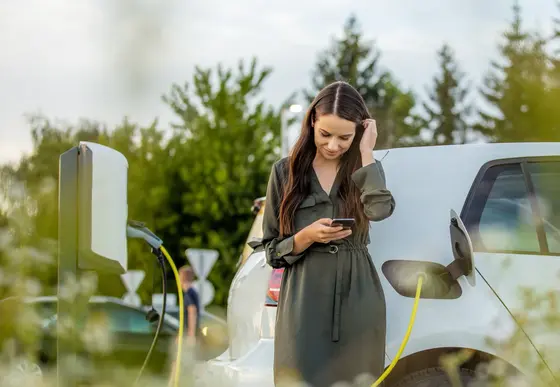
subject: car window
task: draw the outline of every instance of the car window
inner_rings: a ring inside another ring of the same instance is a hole
[[[130,308],[116,304],[104,303],[90,304],[90,313],[100,313],[107,319],[109,331],[115,333],[129,333],[154,334],[157,326],[157,321],[152,325],[145,319],[146,314],[133,308]],[[44,327],[48,329],[56,329],[57,314],[55,314],[44,322]],[[161,333],[175,334],[176,330],[172,325],[164,320]]]
[[[498,165],[488,168],[475,190],[464,220],[472,239],[474,251],[528,253],[538,254],[547,253],[546,248],[539,240],[539,226],[544,232],[550,253],[560,253],[560,187],[558,183],[560,176],[560,162],[527,162],[522,169],[521,163]],[[534,211],[532,199],[536,198],[538,212]],[[523,172],[527,172],[527,178]]]
[[[528,163],[527,169],[528,169],[533,185],[540,215],[543,221],[543,226],[549,252],[555,254],[560,254],[560,162],[544,162],[540,163]]]
[[[497,167],[497,171],[490,171],[494,178],[487,198],[482,210],[479,227],[480,242],[486,251],[506,251],[539,252],[540,249],[536,227],[534,221],[528,192],[522,170],[519,164]]]
[[[120,333],[154,334],[157,323],[153,325],[148,321],[146,319],[146,313],[123,305],[113,304],[105,303],[107,304],[100,304],[95,306],[94,310],[100,311],[106,314],[109,324],[109,328],[111,332]],[[164,323],[162,330],[169,332],[170,328]]]

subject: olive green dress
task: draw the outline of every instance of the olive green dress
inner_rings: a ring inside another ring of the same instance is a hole
[[[385,299],[379,278],[367,249],[369,234],[359,241],[355,233],[343,240],[334,241],[329,244],[315,244],[299,255],[292,254],[294,240],[292,236],[281,239],[279,235],[278,213],[288,172],[288,161],[285,157],[273,166],[268,186],[263,225],[263,242],[268,262],[274,268],[285,268],[282,281],[277,312],[274,363],[274,377],[276,386],[283,385],[283,381],[302,381],[313,387],[330,387],[337,382],[348,382],[354,385],[369,385],[380,376],[384,368],[386,320]],[[379,221],[391,216],[395,206],[394,198],[386,186],[382,164],[378,161],[354,171],[351,179],[359,187],[365,214],[372,221]],[[338,189],[341,176],[336,177],[329,195],[324,191],[314,170],[309,171],[311,182],[311,191],[295,212],[294,221],[296,232],[321,218],[337,218]]]

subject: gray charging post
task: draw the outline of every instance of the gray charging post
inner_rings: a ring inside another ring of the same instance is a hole
[[[112,149],[95,143],[83,142],[60,155],[59,163],[58,241],[57,340],[57,387],[76,385],[77,381],[71,376],[79,369],[77,352],[80,348],[79,341],[60,339],[67,321],[80,325],[86,316],[89,299],[79,292],[72,294],[76,288],[71,283],[79,280],[80,275],[85,272],[100,272],[112,274],[124,274],[127,269],[127,243],[126,239],[127,215],[127,176],[128,164],[125,156]]]

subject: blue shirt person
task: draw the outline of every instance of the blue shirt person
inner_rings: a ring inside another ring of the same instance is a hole
[[[189,266],[185,265],[179,269],[179,273],[183,292],[184,320],[184,335],[185,333],[188,341],[194,341],[198,336],[200,320],[200,302],[198,292],[192,286],[195,276],[193,269]]]

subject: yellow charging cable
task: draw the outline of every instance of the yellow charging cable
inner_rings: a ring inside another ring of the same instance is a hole
[[[159,247],[166,258],[172,269],[175,277],[178,290],[179,306],[179,328],[176,359],[175,363],[174,372],[174,381],[173,386],[178,387],[179,383],[179,379],[181,364],[182,345],[183,337],[184,317],[184,313],[183,294],[179,274],[177,269],[171,257],[163,245]]]
[[[372,385],[372,387],[376,387],[380,385],[390,373],[396,365],[405,348],[408,341],[414,324],[419,301],[422,287],[425,275],[421,274],[418,278],[416,293],[415,297],[412,311],[407,331],[399,349],[393,360],[389,366],[385,371]]]

